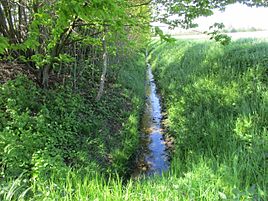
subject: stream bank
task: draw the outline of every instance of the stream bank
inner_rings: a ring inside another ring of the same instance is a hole
[[[163,127],[163,117],[161,103],[161,98],[157,92],[157,88],[156,85],[150,64],[146,60],[147,70],[147,74],[145,86],[146,92],[146,100],[145,107],[143,115],[141,119],[141,135],[140,146],[135,163],[135,167],[132,174],[132,177],[135,178],[142,176],[150,176],[156,174],[161,174],[166,171],[167,171],[170,165],[169,158],[168,146],[167,145],[168,143],[165,138],[165,130]]]

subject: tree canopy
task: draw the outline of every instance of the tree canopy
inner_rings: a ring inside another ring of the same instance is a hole
[[[130,51],[125,51],[126,47],[131,47],[129,50],[142,47],[150,37],[151,22],[156,21],[162,22],[167,24],[172,28],[179,26],[186,28],[198,26],[192,21],[200,16],[208,16],[213,14],[213,9],[219,9],[224,10],[226,5],[238,2],[251,6],[268,6],[268,2],[264,0],[225,0],[221,1],[215,0],[183,0],[179,1],[175,0],[102,0],[91,0],[93,1],[84,0],[0,0],[0,50],[1,58],[7,60],[18,60],[21,62],[25,62],[32,68],[38,69],[39,79],[40,83],[44,86],[48,86],[50,73],[54,71],[58,71],[60,64],[73,62],[77,52],[83,50],[87,59],[93,61],[95,56],[91,52],[99,52],[96,57],[101,57],[103,34],[106,35],[108,55],[121,55]],[[160,29],[155,29],[156,34],[163,35]],[[90,51],[94,49],[95,47],[96,51]]]

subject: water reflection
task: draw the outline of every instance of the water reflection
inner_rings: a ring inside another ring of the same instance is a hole
[[[146,105],[142,120],[142,133],[143,131],[141,142],[141,150],[137,160],[137,167],[134,173],[134,177],[137,177],[139,175],[144,175],[161,174],[162,172],[167,170],[169,166],[168,155],[163,137],[163,131],[161,123],[162,119],[160,99],[158,95],[156,90],[156,86],[150,65],[148,64],[147,78],[146,87]]]

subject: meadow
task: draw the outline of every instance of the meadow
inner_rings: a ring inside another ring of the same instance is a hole
[[[0,195],[2,200],[67,200],[179,200],[268,200],[268,194],[268,126],[268,44],[265,40],[244,39],[233,42],[226,46],[207,41],[178,40],[172,43],[161,43],[155,40],[149,45],[150,53],[149,60],[152,65],[155,76],[167,115],[166,123],[169,135],[173,136],[175,141],[170,170],[163,175],[138,180],[130,179],[126,181],[116,174],[104,174],[84,168],[79,170],[71,169],[58,173],[52,171],[49,179],[37,180],[24,180],[22,176],[9,182],[7,186],[1,190]],[[142,93],[142,77],[132,68],[120,76],[127,90],[138,94]],[[130,114],[129,122],[135,125],[128,132],[137,133],[136,127],[137,117]],[[132,137],[128,145],[131,148],[137,138]],[[125,142],[131,137],[124,133]],[[133,75],[141,77],[138,80],[134,79]],[[142,103],[136,103],[137,108]],[[116,168],[121,171],[125,168]],[[122,145],[128,151],[128,147]],[[143,72],[141,67],[139,73]],[[123,154],[123,150],[118,157]]]

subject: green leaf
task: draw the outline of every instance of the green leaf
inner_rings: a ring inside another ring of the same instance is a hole
[[[3,54],[6,50],[6,48],[7,50],[9,46],[8,39],[2,36],[0,36],[0,54]]]

